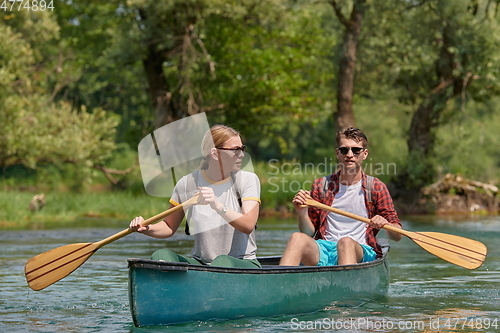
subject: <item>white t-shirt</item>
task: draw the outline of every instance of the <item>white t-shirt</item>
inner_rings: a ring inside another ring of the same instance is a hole
[[[255,230],[248,234],[242,233],[230,225],[227,221],[208,205],[196,205],[186,211],[186,215],[189,224],[190,234],[194,236],[195,243],[192,252],[193,257],[209,263],[219,255],[229,255],[241,259],[256,259],[256,251]],[[240,171],[236,175],[215,183],[208,178],[203,170],[181,178],[175,187],[170,201],[174,204],[182,203],[188,200],[198,191],[197,187],[212,187],[215,195],[222,204],[235,211],[241,212],[241,207],[238,199],[241,197],[241,201],[252,200],[260,202],[260,182],[255,173]]]
[[[338,241],[340,238],[347,237],[351,238],[360,244],[367,245],[366,240],[366,224],[357,220],[331,212],[327,216],[327,220],[328,224],[326,230],[325,239],[331,241]],[[340,188],[333,201],[332,207],[367,218],[368,214],[365,203],[365,199],[361,180],[357,183],[352,185],[344,185],[340,184]]]

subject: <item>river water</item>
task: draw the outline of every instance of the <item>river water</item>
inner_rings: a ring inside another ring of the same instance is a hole
[[[251,318],[228,321],[197,322],[167,326],[134,328],[129,310],[127,290],[127,258],[148,258],[153,251],[165,246],[179,253],[188,254],[192,245],[190,237],[179,233],[169,240],[159,240],[136,234],[129,235],[100,249],[82,266],[66,278],[41,291],[32,291],[26,284],[23,269],[27,260],[38,254],[66,244],[98,241],[124,229],[129,222],[119,221],[80,220],[77,227],[40,227],[36,230],[0,230],[0,332],[248,332],[295,332],[299,331],[352,332],[500,332],[500,217],[482,217],[455,219],[431,217],[410,217],[403,220],[404,228],[413,231],[432,231],[453,234],[482,241],[488,248],[488,255],[484,265],[475,270],[467,270],[448,263],[428,253],[406,238],[397,243],[392,241],[390,255],[391,280],[387,297],[362,304],[340,304],[314,313],[268,318]],[[290,234],[296,230],[296,220],[261,220],[257,232],[259,256],[280,255]]]

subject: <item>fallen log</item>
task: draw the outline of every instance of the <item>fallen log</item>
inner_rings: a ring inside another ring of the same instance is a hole
[[[451,174],[447,174],[435,183],[421,189],[425,201],[431,201],[436,207],[436,213],[441,214],[472,213],[471,212],[493,213],[496,214],[498,211],[498,200],[497,196],[499,191],[498,187],[494,185],[464,178],[460,176]]]

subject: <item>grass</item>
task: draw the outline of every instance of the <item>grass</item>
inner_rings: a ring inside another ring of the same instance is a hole
[[[106,184],[106,180],[94,183],[93,191],[91,186],[77,192],[63,183],[57,183],[55,187],[41,186],[39,181],[32,181],[32,187],[12,188],[11,183],[25,183],[27,182],[13,179],[0,190],[0,228],[24,228],[41,224],[58,223],[76,223],[81,218],[110,218],[118,220],[129,220],[136,216],[151,217],[169,208],[168,198],[161,198],[153,197],[145,193],[140,176],[135,172],[126,180],[127,186],[121,190],[112,190]],[[297,162],[258,162],[253,165],[254,171],[259,177],[261,181],[261,211],[274,212],[280,213],[293,211],[291,201],[296,192],[300,189],[310,189],[312,180],[320,176],[312,166],[305,167]],[[42,192],[45,196],[46,204],[39,212],[31,212],[28,207],[33,196]],[[58,179],[68,179],[56,175]]]
[[[166,210],[169,206],[168,199],[151,197],[145,194],[136,196],[126,192],[70,193],[55,192],[45,193],[46,204],[39,212],[33,212],[28,209],[29,203],[35,193],[15,191],[0,191],[0,228],[26,228],[31,224],[36,225],[48,223],[71,223],[81,217],[98,218],[109,218],[129,220],[136,216],[141,215],[147,218]]]
[[[0,227],[25,227],[35,223],[72,223],[82,217],[112,218],[122,220],[128,220],[139,215],[150,217],[169,208],[168,198],[156,198],[145,193],[139,168],[124,176],[115,176],[119,183],[113,187],[101,172],[70,164],[57,167],[53,165],[41,165],[35,170],[19,166],[10,168],[0,173]],[[261,182],[261,211],[277,216],[283,216],[283,213],[294,211],[291,201],[299,189],[309,190],[314,179],[329,174],[335,170],[336,162],[333,152],[327,152],[327,156],[315,163],[300,163],[296,160],[284,161],[273,160],[253,162],[253,168]],[[121,170],[126,169],[137,162],[137,152],[124,148],[115,154],[107,167]],[[41,211],[34,213],[27,208],[33,195],[44,192],[47,204]]]

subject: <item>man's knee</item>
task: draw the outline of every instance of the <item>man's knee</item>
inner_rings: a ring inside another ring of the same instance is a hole
[[[352,239],[348,237],[344,237],[339,240],[337,244],[337,248],[339,255],[339,263],[346,258],[346,255],[351,256],[348,254],[353,254],[355,257],[356,262],[361,262],[363,259],[363,251],[362,247],[359,243]]]
[[[344,237],[338,240],[340,241],[337,242],[337,246],[339,250],[342,249],[351,249],[355,248],[358,243],[356,241],[349,237]]]
[[[311,237],[301,232],[295,232],[290,236],[289,243],[290,244],[297,246],[306,244],[306,243],[312,239]]]

